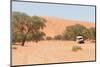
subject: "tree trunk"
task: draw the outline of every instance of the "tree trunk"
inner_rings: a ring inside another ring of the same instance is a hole
[[[26,34],[25,33],[24,37],[22,41],[22,44],[20,45],[24,46],[25,45],[26,37],[27,39],[27,34],[28,34],[30,30],[28,30]]]
[[[26,40],[26,36],[28,35],[25,35],[24,37],[21,45],[24,46]]]

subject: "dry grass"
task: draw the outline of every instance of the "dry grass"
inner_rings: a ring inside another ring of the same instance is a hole
[[[77,51],[82,50],[82,47],[80,46],[73,46],[72,49],[72,51],[76,52]]]
[[[12,49],[17,49],[17,47],[15,46],[13,46]]]

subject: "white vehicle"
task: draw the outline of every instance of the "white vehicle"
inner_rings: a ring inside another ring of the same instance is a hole
[[[80,44],[84,43],[84,41],[83,36],[77,36],[76,38],[76,42]]]

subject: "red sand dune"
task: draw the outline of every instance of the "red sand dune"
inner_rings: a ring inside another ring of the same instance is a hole
[[[83,21],[75,20],[64,19],[60,18],[47,16],[43,16],[43,19],[44,17],[47,21],[46,25],[46,29],[45,27],[43,31],[46,33],[46,36],[50,36],[54,37],[55,35],[63,33],[66,27],[71,25],[80,24],[88,28],[93,27],[95,27],[95,23],[91,22],[87,22]]]

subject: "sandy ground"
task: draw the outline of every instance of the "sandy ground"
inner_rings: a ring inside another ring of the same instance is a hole
[[[15,46],[17,45],[11,46],[13,47],[17,47],[17,49],[12,49],[12,64],[15,65],[20,65],[35,64],[39,64],[52,63],[67,62],[83,61],[88,61],[95,60],[95,43],[86,42],[85,44],[77,44],[76,42],[72,41],[41,41],[37,43],[31,42],[26,42],[24,47],[23,47],[19,45]],[[81,50],[74,52],[72,50],[72,46],[74,45],[78,45],[82,47],[82,50]]]

